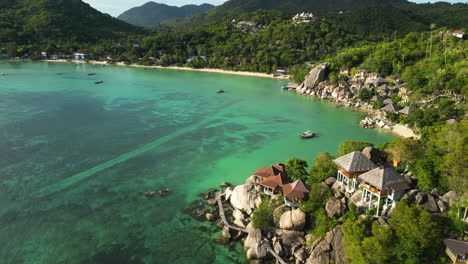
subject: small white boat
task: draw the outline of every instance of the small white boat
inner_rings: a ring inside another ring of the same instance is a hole
[[[315,136],[316,134],[313,132],[309,130],[306,131],[299,134],[299,137],[304,138],[311,138]]]

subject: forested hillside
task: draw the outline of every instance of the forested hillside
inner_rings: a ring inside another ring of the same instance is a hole
[[[18,45],[36,44],[51,42],[95,42],[105,38],[114,38],[118,36],[122,33],[133,33],[141,31],[140,29],[96,10],[80,0],[2,0],[0,3],[1,12],[0,13],[0,43],[7,43],[12,42]]]
[[[175,6],[170,6],[165,4],[161,4],[153,2],[149,2],[141,6],[133,8],[125,12],[118,16],[118,18],[128,23],[136,25],[145,26],[150,26],[155,25],[173,18],[182,18],[192,16],[201,13],[203,13],[213,8],[214,6],[209,4],[195,5],[187,5],[179,7]]]
[[[340,12],[356,9],[385,4],[400,4],[409,3],[405,0],[290,0],[286,1],[266,0],[231,0],[226,2],[222,5],[214,8],[206,13],[183,19],[176,19],[168,21],[166,24],[178,28],[185,28],[192,27],[228,17],[236,16],[244,13],[253,12],[259,10],[275,10],[283,12],[289,15],[302,12],[312,12],[319,15],[332,14],[336,14]]]

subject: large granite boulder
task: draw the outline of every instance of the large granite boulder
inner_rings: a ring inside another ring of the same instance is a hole
[[[333,218],[334,217],[339,218],[345,214],[347,210],[347,206],[340,200],[334,197],[327,201],[325,208],[327,215],[329,218]]]
[[[336,181],[336,178],[334,177],[330,177],[325,180],[325,184],[328,186],[332,186]]]
[[[413,203],[415,201],[415,197],[418,193],[419,191],[417,189],[413,189],[409,191],[403,195],[402,199],[404,199],[408,201],[409,203]]]
[[[459,199],[460,196],[454,191],[449,191],[441,197],[441,200],[448,204],[450,206],[452,206],[453,202]]]
[[[348,204],[354,203],[357,207],[358,206],[362,205],[362,194],[363,194],[361,190],[356,190],[349,199]]]
[[[362,152],[366,157],[372,161],[377,164],[381,164],[381,163],[385,162],[386,158],[385,154],[380,151],[379,149],[372,147],[366,147]]]
[[[286,255],[290,254],[292,255],[295,251],[301,247],[305,246],[306,243],[303,232],[295,231],[280,229],[276,229],[275,234],[280,240]]]
[[[306,262],[308,264],[332,264],[330,263],[339,264],[344,264],[344,258],[345,260],[344,251],[344,247],[342,244],[343,238],[343,234],[340,227],[336,227],[336,228],[326,234],[325,238],[319,238],[311,244],[309,248],[310,252],[310,255]]]
[[[422,205],[423,208],[432,213],[439,213],[440,211],[438,207],[437,203],[433,195],[429,194],[427,196],[427,201],[424,203]]]
[[[245,214],[240,210],[239,209],[235,209],[233,212],[234,224],[235,225],[242,228],[245,228],[247,223]]]
[[[279,223],[279,227],[283,229],[301,231],[304,227],[306,220],[306,214],[302,211],[299,209],[295,209],[290,211],[285,212],[281,215]]]
[[[243,210],[249,215],[252,213],[253,209],[257,208],[261,201],[260,191],[256,189],[254,184],[245,184],[243,185],[239,185],[234,188],[230,197],[230,202],[232,206],[236,209]]]
[[[327,71],[330,66],[330,63],[326,62],[319,65],[310,71],[308,75],[305,78],[304,82],[298,86],[297,90],[307,89],[311,90],[313,88],[317,87],[319,83],[325,80],[327,76]]]
[[[264,258],[267,254],[267,252],[263,246],[261,246],[262,237],[262,233],[260,229],[256,228],[253,227],[251,223],[247,226],[248,235],[244,242],[244,249],[246,253],[246,256],[248,260]]]

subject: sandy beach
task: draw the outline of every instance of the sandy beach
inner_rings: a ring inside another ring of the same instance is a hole
[[[275,76],[272,74],[261,73],[255,72],[237,71],[221,70],[223,69],[206,68],[198,69],[187,67],[167,66],[169,67],[157,66],[148,66],[133,64],[128,65],[121,62],[119,62],[112,65],[134,67],[138,68],[161,69],[181,70],[186,71],[192,71],[205,72],[225,74],[236,75],[257,77],[270,78],[285,80],[289,79],[290,77],[289,75]],[[66,62],[75,63],[87,63],[101,65],[111,65],[106,62],[104,61],[98,61],[92,60],[87,62],[74,60],[70,61],[64,60],[47,60],[46,62],[53,62],[68,63]]]

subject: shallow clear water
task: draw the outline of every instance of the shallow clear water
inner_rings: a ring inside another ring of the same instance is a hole
[[[2,263],[245,263],[242,247],[228,248],[211,243],[213,233],[198,230],[202,225],[214,231],[208,224],[193,220],[181,212],[199,193],[226,181],[236,184],[242,183],[257,168],[296,157],[310,161],[320,152],[336,152],[338,144],[344,140],[365,140],[378,143],[393,139],[392,134],[359,128],[358,124],[363,114],[322,101],[282,91],[279,87],[284,82],[268,79],[207,73],[128,68],[113,66],[80,65],[56,63],[18,63],[0,62],[0,71],[8,74],[0,78],[0,244],[0,258]],[[173,191],[167,198],[144,199],[136,193],[167,188]],[[310,128],[320,134],[312,140],[300,140],[296,134]],[[97,80],[104,80],[103,85],[92,84]],[[227,91],[223,94],[215,93],[220,88]],[[96,76],[87,76],[88,72],[96,72]]]

